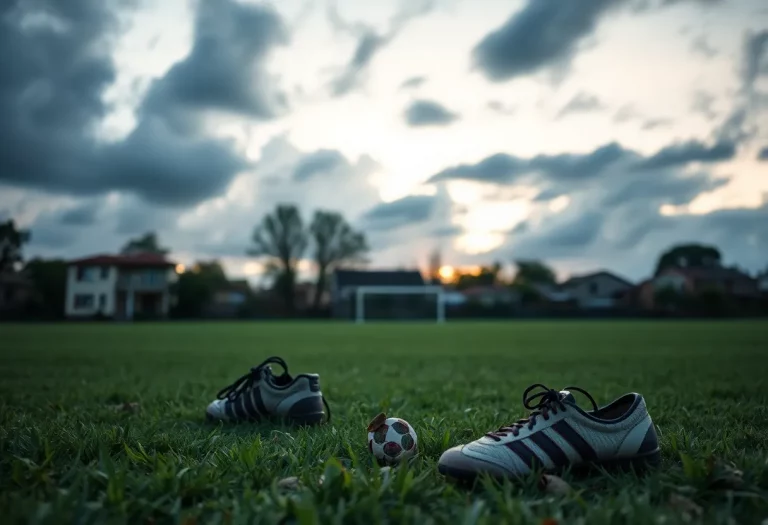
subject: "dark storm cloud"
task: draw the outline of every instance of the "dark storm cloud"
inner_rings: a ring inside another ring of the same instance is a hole
[[[331,171],[339,167],[349,165],[346,159],[338,150],[330,150],[322,149],[312,153],[308,154],[301,158],[297,164],[293,172],[293,180],[297,182],[302,182],[307,180],[315,175]]]
[[[764,147],[759,151],[758,156],[757,155],[758,160],[763,160],[768,161],[768,146],[765,147]]]
[[[431,11],[434,6],[434,0],[418,0],[405,4],[390,20],[389,28],[385,33],[380,33],[373,27],[360,23],[354,24],[343,19],[334,3],[330,3],[327,12],[328,21],[337,32],[350,34],[355,37],[357,41],[352,55],[344,67],[331,82],[331,93],[337,97],[346,95],[361,84],[375,56],[399,34],[410,21]]]
[[[486,158],[476,164],[464,164],[448,168],[431,177],[430,182],[437,182],[454,179],[472,180],[481,182],[504,183],[510,182],[517,175],[525,172],[527,167],[527,163],[519,158],[501,153]]]
[[[144,104],[144,111],[182,119],[191,110],[216,110],[262,118],[273,118],[285,104],[284,94],[271,91],[272,85],[263,66],[264,59],[275,47],[287,43],[287,33],[281,19],[273,9],[263,5],[243,4],[228,0],[201,0],[195,19],[193,47],[187,57],[173,66],[163,78],[153,83]]]
[[[434,196],[420,195],[412,195],[391,202],[379,204],[367,212],[364,216],[364,221],[368,228],[375,229],[388,229],[415,223],[424,222],[430,218],[435,208],[437,201]]]
[[[62,224],[70,226],[88,226],[95,223],[102,207],[100,202],[96,201],[90,201],[75,206],[66,210],[61,214],[60,219]]]
[[[404,117],[407,124],[412,127],[435,126],[446,126],[457,120],[460,117],[435,101],[425,100],[415,100],[406,109],[404,113]]]
[[[688,141],[688,142],[667,146],[652,156],[637,163],[635,167],[638,170],[650,170],[684,165],[693,162],[712,163],[731,159],[735,156],[736,150],[735,144],[728,142],[722,142],[709,146],[697,141]]]
[[[598,97],[592,94],[581,92],[575,95],[557,114],[557,118],[562,118],[570,114],[596,112],[605,109],[605,107]]]
[[[195,123],[196,111],[228,110],[263,116],[268,114],[262,94],[267,81],[258,67],[267,51],[280,41],[279,18],[266,8],[242,5],[223,0],[201,0],[191,53],[150,87],[148,98],[141,107],[136,128],[124,139],[107,145],[94,140],[91,129],[108,113],[101,96],[116,77],[108,42],[118,33],[116,5],[130,2],[96,2],[76,0],[66,2],[42,1],[16,8],[0,6],[0,63],[12,65],[0,71],[0,169],[0,181],[13,186],[38,188],[47,192],[87,196],[123,189],[156,204],[185,207],[222,193],[237,172],[248,166],[227,141],[206,138]]]
[[[604,218],[603,214],[595,212],[587,212],[576,219],[565,224],[539,239],[539,243],[549,244],[561,248],[573,248],[582,247],[591,244],[600,234],[604,222]]]
[[[655,201],[660,200],[667,204],[676,205],[686,204],[702,193],[714,190],[728,183],[728,178],[714,178],[704,172],[688,176],[681,176],[661,172],[650,178],[636,178],[623,181],[615,181],[602,203],[606,206],[613,207],[632,201]]]
[[[574,154],[540,155],[527,159],[512,156],[505,154],[496,154],[486,158],[476,164],[466,164],[445,169],[432,177],[428,182],[437,182],[454,179],[460,179],[496,183],[509,183],[518,176],[536,172],[543,172],[550,179],[581,179],[599,175],[604,170],[614,163],[628,156],[629,152],[616,143],[609,143],[586,154]]]
[[[743,66],[743,80],[745,88],[751,91],[756,79],[762,75],[768,74],[768,29],[752,34],[748,34],[745,40]]]
[[[594,31],[601,17],[613,7],[625,3],[621,0],[583,0],[576,2],[564,2],[560,0],[527,0],[522,9],[514,14],[501,26],[484,37],[473,49],[473,61],[487,79],[497,82],[508,80],[518,76],[530,74],[551,66],[568,64],[576,52],[579,43]]]
[[[427,78],[423,76],[415,76],[405,80],[401,85],[399,89],[406,89],[417,88],[424,84],[427,80]]]

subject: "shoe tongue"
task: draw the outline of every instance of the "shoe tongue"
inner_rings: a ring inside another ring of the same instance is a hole
[[[567,390],[563,390],[559,392],[561,401],[575,405],[577,405],[577,404],[573,395]]]

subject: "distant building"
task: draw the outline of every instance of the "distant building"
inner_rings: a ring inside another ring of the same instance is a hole
[[[585,275],[573,277],[564,282],[560,288],[583,309],[609,309],[621,306],[625,297],[635,287],[631,282],[608,271],[599,271]]]
[[[171,286],[177,279],[175,264],[167,259],[164,255],[151,253],[135,253],[123,255],[98,255],[68,262],[65,313],[70,318],[85,318],[99,316],[117,319],[131,320],[137,317],[164,318],[168,315],[172,301]]]
[[[716,290],[739,303],[748,303],[757,299],[760,295],[759,280],[735,268],[729,268],[721,266],[710,266],[706,267],[690,267],[686,268],[674,267],[664,269],[657,275],[641,284],[637,295],[641,307],[648,309],[654,309],[656,296],[660,291],[669,290],[681,295],[693,295],[708,290]]]
[[[253,292],[248,281],[244,280],[232,280],[223,285],[216,290],[208,304],[205,305],[203,313],[204,317],[223,318],[231,318],[238,317],[243,307]]]
[[[424,278],[418,270],[369,271],[359,270],[335,270],[331,276],[330,283],[330,296],[332,313],[333,317],[345,319],[355,319],[357,310],[357,297],[359,288],[368,289],[375,287],[381,290],[400,291],[413,291],[413,294],[382,294],[378,299],[366,298],[371,300],[373,304],[366,303],[368,311],[366,316],[377,317],[381,316],[409,318],[418,315],[422,306],[418,304],[427,293]],[[431,313],[433,319],[435,315],[435,309],[432,305]],[[419,296],[422,291],[423,295]]]
[[[501,285],[479,285],[467,288],[461,292],[467,302],[481,305],[486,308],[491,308],[499,306],[518,306],[521,300],[521,296],[519,292],[507,286]]]

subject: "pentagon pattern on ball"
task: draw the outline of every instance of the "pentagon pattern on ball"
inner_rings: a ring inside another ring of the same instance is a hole
[[[401,444],[403,449],[406,450],[410,451],[413,447],[415,443],[414,439],[413,439],[409,433],[406,433],[401,439]]]
[[[384,446],[384,451],[386,455],[392,457],[396,457],[402,450],[401,446],[394,442],[387,442]]]
[[[408,424],[401,420],[398,420],[392,424],[392,429],[396,431],[399,434],[408,434]]]

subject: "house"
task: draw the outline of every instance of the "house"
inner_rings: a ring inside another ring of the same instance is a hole
[[[486,308],[491,308],[499,306],[519,305],[521,298],[521,294],[508,286],[498,285],[479,285],[470,287],[462,291],[462,294],[468,303],[478,304]]]
[[[67,316],[73,318],[85,318],[100,316],[117,319],[133,319],[137,317],[162,318],[167,317],[172,301],[171,286],[177,279],[175,264],[161,254],[151,253],[133,253],[121,255],[97,255],[68,262],[65,310]]]
[[[610,272],[602,270],[597,272],[570,278],[561,285],[561,290],[569,295],[571,299],[575,301],[581,309],[605,309],[616,308],[623,304],[623,299],[632,290],[634,285],[629,281]]]
[[[715,265],[704,267],[672,267],[664,269],[652,278],[644,282],[638,295],[640,306],[646,309],[654,309],[657,295],[660,291],[667,290],[674,292],[680,295],[695,295],[708,290],[716,290],[729,297],[737,303],[750,303],[756,300],[760,295],[759,280],[752,277],[737,269]]]
[[[440,296],[440,304],[442,305],[442,286],[426,285],[423,277],[418,270],[365,271],[361,270],[336,270],[331,274],[330,285],[330,294],[332,315],[336,318],[360,320],[364,308],[368,310],[364,317],[411,318],[430,315],[435,318],[435,305],[430,306],[425,297]],[[358,305],[357,297],[363,293],[368,294],[364,304]],[[377,297],[369,297],[375,291]]]

